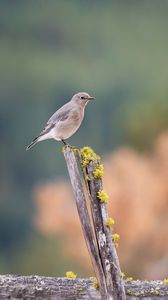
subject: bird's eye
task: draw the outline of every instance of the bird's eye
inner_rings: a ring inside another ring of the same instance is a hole
[[[82,96],[79,98],[84,99],[84,97]]]

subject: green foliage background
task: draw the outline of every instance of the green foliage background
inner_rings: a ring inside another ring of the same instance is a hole
[[[38,145],[30,152],[25,152],[25,146],[40,132],[50,115],[70,98],[76,91],[87,91],[97,99],[87,107],[85,119],[81,128],[71,139],[70,143],[78,146],[89,145],[102,155],[124,144],[130,144],[142,150],[149,149],[156,135],[168,126],[168,90],[167,86],[168,70],[168,1],[164,0],[106,1],[60,0],[56,1],[30,0],[5,1],[0,0],[0,129],[1,133],[0,162],[1,167],[0,200],[0,272],[36,273],[50,275],[60,275],[65,268],[63,263],[58,269],[58,264],[53,264],[52,270],[44,264],[44,268],[38,261],[40,249],[45,251],[45,259],[52,261],[54,256],[46,245],[46,241],[35,232],[32,225],[35,209],[32,198],[32,188],[40,181],[68,176],[60,149],[62,145],[53,141],[48,141]],[[55,245],[55,249],[59,249],[59,241]],[[28,252],[31,246],[33,255]],[[25,261],[29,262],[26,267]]]

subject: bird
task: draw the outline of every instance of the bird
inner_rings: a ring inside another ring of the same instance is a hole
[[[65,104],[53,114],[47,122],[46,126],[45,127],[38,136],[34,138],[30,144],[26,147],[26,150],[28,150],[34,146],[36,144],[41,141],[48,139],[53,139],[57,141],[62,141],[67,147],[68,143],[65,140],[72,136],[78,129],[83,121],[85,109],[86,106],[90,100],[94,99],[94,97],[90,96],[88,93],[84,92],[80,92],[72,96],[70,101]]]

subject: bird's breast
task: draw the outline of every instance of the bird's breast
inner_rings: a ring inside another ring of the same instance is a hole
[[[82,110],[75,110],[73,111],[72,111],[67,119],[63,121],[59,121],[55,127],[52,133],[54,138],[58,140],[65,139],[69,138],[71,136],[77,131],[80,126],[84,116],[84,111]]]

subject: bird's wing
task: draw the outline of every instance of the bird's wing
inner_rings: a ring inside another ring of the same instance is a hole
[[[69,118],[70,114],[71,114],[71,110],[72,110],[70,105],[68,105],[69,103],[63,106],[58,110],[54,113],[48,121],[45,127],[42,132],[41,132],[39,136],[42,136],[46,134],[53,128],[57,125],[58,122],[63,121]]]
[[[48,121],[47,124],[51,124],[51,123],[56,125],[58,122],[63,121],[69,118],[70,115],[72,110],[71,104],[70,106],[69,103],[67,103],[54,113]]]
[[[50,123],[48,124],[47,122],[47,124],[44,129],[43,129],[39,135],[39,137],[40,137],[48,133],[55,125],[56,124]]]

